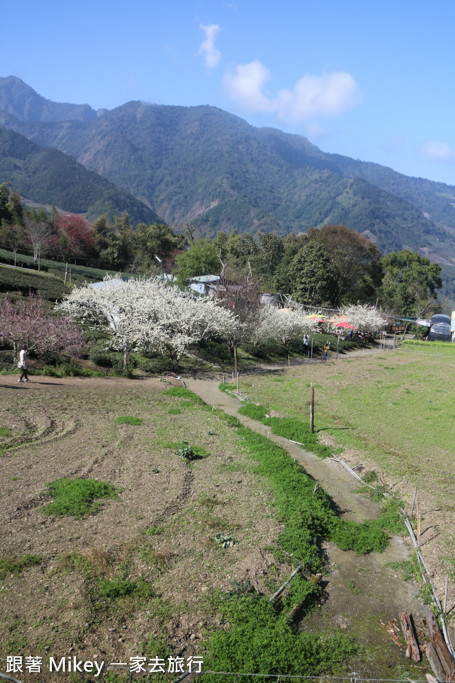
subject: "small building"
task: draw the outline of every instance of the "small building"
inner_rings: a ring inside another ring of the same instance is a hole
[[[219,283],[220,278],[219,275],[201,275],[189,279],[189,287],[194,291],[200,294],[206,294],[213,293],[209,290],[216,284]]]

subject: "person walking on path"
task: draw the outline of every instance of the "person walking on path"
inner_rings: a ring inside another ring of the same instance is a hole
[[[19,359],[18,366],[21,370],[21,374],[18,383],[23,381],[28,382],[27,369],[27,364],[28,350],[26,345],[24,345],[21,350],[19,355]]]
[[[309,335],[305,334],[303,338],[304,355],[308,356],[309,358]]]
[[[323,358],[324,361],[328,360],[327,359],[328,352],[330,348],[330,343],[327,342],[324,347]]]

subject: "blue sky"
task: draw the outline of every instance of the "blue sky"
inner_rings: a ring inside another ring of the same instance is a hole
[[[57,102],[87,103],[94,107],[111,109],[132,100],[181,106],[212,105],[242,117],[255,126],[271,126],[290,133],[304,135],[323,150],[382,164],[406,174],[455,184],[455,91],[453,86],[455,46],[455,4],[454,0],[325,0],[135,0],[0,0],[2,31],[0,46],[0,76],[16,75],[44,97]]]

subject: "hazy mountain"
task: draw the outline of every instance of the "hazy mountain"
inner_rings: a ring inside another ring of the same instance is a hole
[[[46,102],[46,119],[31,121],[17,103],[33,90],[14,78],[15,104],[11,104],[11,79],[0,80],[0,123],[43,146],[56,148],[73,156],[87,168],[103,176],[153,209],[175,228],[190,222],[211,235],[218,229],[246,231],[271,230],[284,234],[330,223],[343,223],[375,240],[384,252],[407,247],[446,263],[455,263],[455,187],[402,175],[382,166],[322,152],[302,136],[290,135],[271,128],[260,129],[251,126],[243,120],[214,107],[185,107],[150,105],[139,102],[130,102],[98,117],[94,111],[88,120],[76,119],[76,109],[65,121],[49,118],[53,103]]]
[[[116,187],[104,178],[87,169],[71,157],[55,149],[41,147],[18,133],[0,127],[0,182],[9,182],[12,189],[16,190],[23,196],[40,204],[53,205],[69,212],[84,214],[90,219],[94,219],[105,212],[110,218],[127,211],[132,221],[151,223],[159,221],[158,217],[152,210],[124,191]]]
[[[5,78],[0,76],[0,110],[11,114],[21,121],[60,121],[71,120],[86,121],[97,117],[97,112],[87,104],[79,105],[60,103],[55,103],[42,97],[20,79],[16,77],[11,76]]]

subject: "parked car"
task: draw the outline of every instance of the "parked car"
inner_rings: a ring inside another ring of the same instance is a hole
[[[431,321],[431,325],[442,323],[450,325],[451,324],[451,320],[449,315],[441,314],[435,314],[434,316],[433,314]]]
[[[432,317],[431,321],[431,325],[428,337],[428,341],[451,341],[451,323],[450,316],[441,314],[437,314]]]

